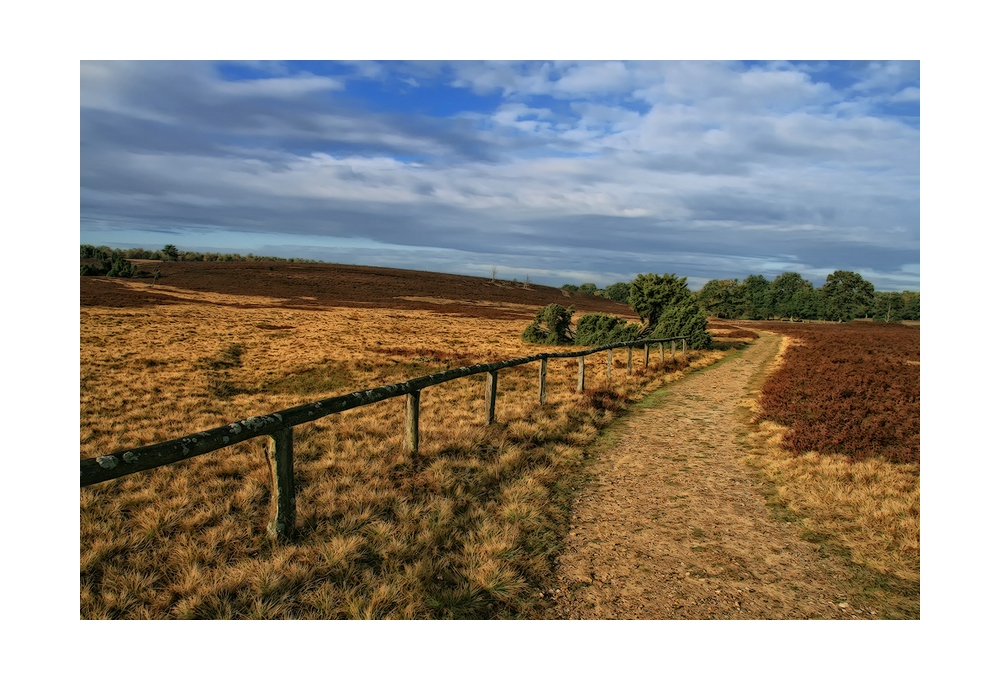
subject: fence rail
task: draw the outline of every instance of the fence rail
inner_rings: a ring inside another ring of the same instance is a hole
[[[661,364],[665,359],[664,343],[670,342],[672,358],[679,340],[682,344],[682,352],[687,353],[687,336],[621,342],[572,352],[544,353],[501,361],[457,368],[390,385],[355,392],[289,408],[266,415],[252,417],[184,437],[80,461],[80,483],[83,487],[181,461],[261,436],[268,436],[267,458],[272,474],[272,519],[268,526],[269,534],[288,537],[294,529],[295,508],[293,487],[292,428],[329,415],[399,396],[406,395],[406,413],[404,429],[404,443],[410,454],[416,455],[419,445],[419,393],[423,388],[487,372],[486,405],[486,424],[494,422],[497,383],[499,370],[539,361],[539,403],[544,404],[546,396],[546,372],[548,359],[579,358],[577,391],[585,390],[585,357],[603,351],[608,351],[608,380],[611,376],[614,349],[628,348],[627,371],[632,374],[632,347],[644,346],[647,366],[650,345],[659,344]]]

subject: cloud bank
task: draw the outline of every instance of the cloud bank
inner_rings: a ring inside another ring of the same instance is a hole
[[[697,287],[707,279],[796,271],[818,284],[834,269],[856,270],[882,290],[919,290],[919,64],[915,62],[562,62],[219,63],[185,62],[81,62],[81,241],[89,243],[252,252],[488,276],[494,265],[502,276],[550,284],[627,281],[640,272],[678,273]]]

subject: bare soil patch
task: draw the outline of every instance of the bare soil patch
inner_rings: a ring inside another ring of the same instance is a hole
[[[876,618],[879,614],[848,600],[850,568],[842,559],[801,538],[799,530],[766,505],[763,483],[746,464],[745,421],[738,409],[752,377],[778,352],[779,336],[764,333],[741,354],[668,387],[651,407],[638,409],[612,428],[610,439],[589,469],[592,482],[576,501],[565,552],[557,570],[557,587],[545,595],[554,600],[553,618],[579,619],[845,619]]]

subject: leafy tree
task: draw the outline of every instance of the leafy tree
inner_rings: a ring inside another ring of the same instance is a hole
[[[812,288],[812,284],[804,279],[797,272],[786,272],[776,277],[770,285],[771,312],[775,317],[792,319],[797,316],[803,317],[793,303],[793,298],[797,292],[806,288]]]
[[[759,320],[768,318],[770,314],[771,301],[770,294],[770,284],[763,275],[750,275],[742,283],[739,290],[739,318]]]
[[[828,320],[849,321],[866,313],[871,306],[874,298],[874,289],[873,285],[854,272],[838,270],[827,276],[826,282],[821,290],[824,307],[824,314]]]
[[[81,259],[93,259],[97,250],[94,246],[86,244],[82,244],[80,248],[80,255]]]
[[[561,288],[561,289],[566,291],[573,292],[579,291],[579,286],[578,286],[571,284],[564,284]]]
[[[572,306],[567,309],[557,304],[550,304],[537,312],[532,323],[522,332],[522,339],[527,342],[538,344],[572,344],[573,339],[570,327],[572,316],[574,311]]]
[[[670,274],[662,276],[654,274],[638,275],[630,286],[630,303],[634,311],[646,325],[645,335],[648,331],[655,337],[671,337],[683,335],[690,335],[689,345],[694,349],[707,348],[712,340],[706,330],[707,320],[704,311],[700,308],[694,295],[687,287],[686,278]]]
[[[657,324],[652,331],[652,337],[666,337],[689,336],[688,345],[693,349],[704,349],[709,347],[711,343],[711,337],[707,331],[707,317],[692,296],[673,305],[666,307],[659,316]]]
[[[629,304],[649,329],[655,327],[659,320],[660,316],[666,308],[679,304],[691,298],[693,293],[687,288],[686,277],[678,277],[672,274],[662,276],[655,274],[638,275],[630,284]]]
[[[578,320],[574,341],[576,345],[600,345],[637,339],[641,330],[639,324],[628,324],[626,320],[620,317],[606,314],[593,313],[584,315]]]
[[[170,244],[166,244],[162,250],[163,253],[168,259],[176,261],[179,257],[180,253],[176,246]]]
[[[579,286],[579,292],[581,292],[590,295],[595,295],[598,289],[595,283],[585,283]]]
[[[629,283],[617,282],[605,288],[605,297],[620,302],[627,304],[629,299]]]
[[[738,293],[740,284],[737,279],[725,280],[714,280],[707,281],[697,295],[698,302],[707,314],[724,319],[731,319],[736,317],[737,311],[734,299]]]

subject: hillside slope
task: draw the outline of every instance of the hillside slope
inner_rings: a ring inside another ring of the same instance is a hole
[[[544,286],[490,280],[485,278],[428,272],[323,263],[241,262],[179,262],[135,261],[140,270],[148,272],[159,269],[162,275],[154,287],[149,279],[120,280],[103,277],[80,277],[80,306],[135,307],[184,301],[170,291],[184,291],[278,298],[280,307],[306,309],[341,307],[416,309],[487,318],[531,318],[537,309],[551,303],[574,306],[577,312],[600,312],[635,318],[627,305],[603,298]]]

